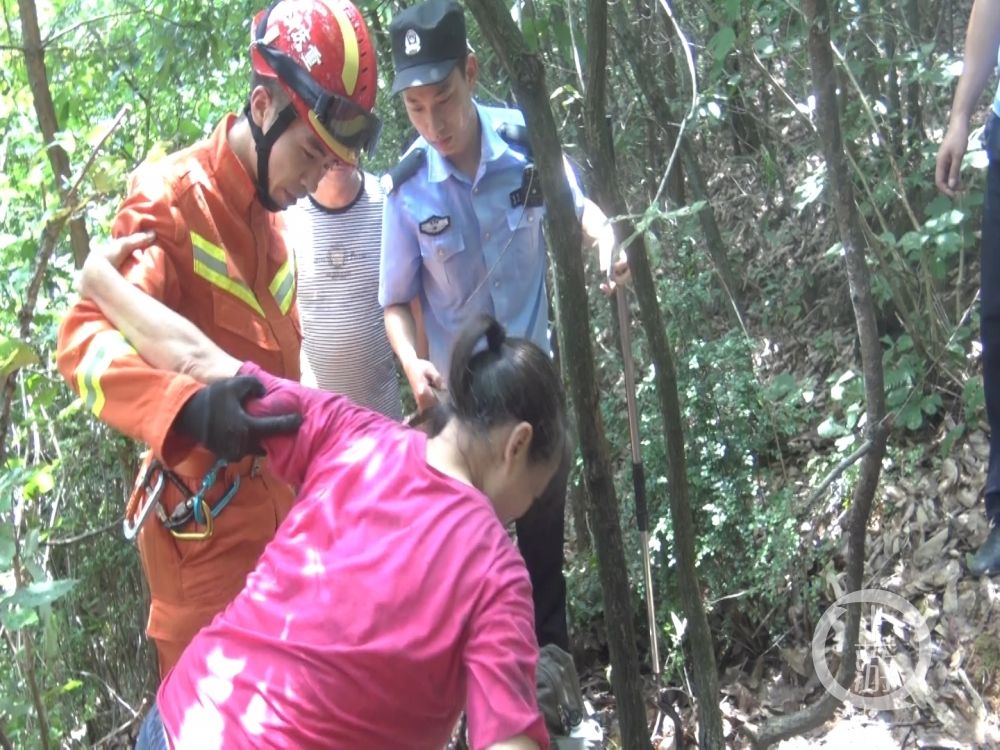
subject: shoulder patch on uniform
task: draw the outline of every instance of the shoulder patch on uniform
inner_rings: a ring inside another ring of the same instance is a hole
[[[434,236],[440,234],[446,230],[451,226],[451,218],[434,215],[425,220],[419,224],[419,231],[423,234]]]
[[[532,154],[532,148],[529,134],[526,126],[515,124],[517,123],[504,122],[496,127],[497,134],[510,146],[522,152],[530,158]]]
[[[426,148],[418,147],[410,151],[400,162],[380,178],[380,185],[386,194],[390,194],[397,188],[415,175],[425,161],[426,155]]]

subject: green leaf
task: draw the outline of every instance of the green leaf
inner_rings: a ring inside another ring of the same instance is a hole
[[[52,603],[67,594],[75,586],[76,581],[72,579],[60,579],[34,582],[16,591],[7,600],[8,606],[14,607],[33,608]]]
[[[942,457],[949,456],[956,442],[965,432],[965,423],[960,423],[950,430],[942,442],[940,448],[939,452]]]
[[[919,429],[923,423],[923,415],[918,404],[911,402],[900,411],[896,421],[902,423],[908,430],[915,431]]]
[[[926,214],[930,217],[937,217],[951,210],[953,206],[952,199],[942,194],[938,194],[925,208]]]
[[[0,335],[0,378],[5,377],[14,371],[21,368],[38,364],[39,360],[35,352],[26,344],[18,339],[10,338]]]
[[[937,414],[942,405],[942,400],[940,394],[935,393],[925,396],[922,400],[920,406],[923,413],[929,416]]]
[[[0,610],[0,623],[11,632],[15,632],[27,626],[36,624],[40,621],[36,610],[31,608],[20,608],[8,611]]]
[[[13,531],[9,523],[0,523],[0,572],[9,569],[13,561],[15,550],[15,545],[13,535]]]
[[[985,397],[981,379],[977,377],[968,379],[963,389],[963,400],[966,410],[973,413],[980,411],[984,407],[985,401]]]
[[[51,492],[54,487],[53,465],[46,464],[39,467],[33,471],[28,480],[24,485],[23,489],[27,498],[33,498]]]
[[[793,375],[787,372],[783,372],[773,379],[767,386],[764,393],[765,397],[772,401],[781,400],[790,394],[794,394],[797,389],[797,384]]]
[[[71,692],[77,690],[83,686],[82,680],[74,679],[69,679],[61,688],[61,692],[66,693]]]
[[[736,34],[732,27],[727,26],[721,28],[712,38],[707,45],[717,63],[721,63],[735,46]]]
[[[817,432],[819,436],[827,439],[839,437],[845,435],[848,431],[831,416],[825,419],[817,428]]]
[[[707,206],[707,200],[700,200],[662,214],[662,218],[669,221],[673,219],[685,217],[697,214]]]

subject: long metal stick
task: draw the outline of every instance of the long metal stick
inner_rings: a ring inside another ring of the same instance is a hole
[[[655,606],[649,544],[648,512],[646,501],[646,487],[639,439],[635,376],[630,333],[630,319],[627,298],[627,289],[619,284],[615,288],[622,353],[630,437],[632,464],[632,474],[637,520],[642,554],[646,604],[652,666],[654,678],[659,678],[660,668]]]

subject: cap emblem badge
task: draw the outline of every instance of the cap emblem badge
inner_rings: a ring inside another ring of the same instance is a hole
[[[411,29],[406,32],[404,39],[404,51],[407,56],[412,56],[419,53],[421,49],[421,42],[419,37],[415,30]]]

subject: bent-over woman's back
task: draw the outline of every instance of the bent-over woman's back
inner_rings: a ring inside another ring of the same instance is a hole
[[[158,705],[168,735],[176,748],[270,747],[281,748],[444,747],[463,703],[469,713],[473,745],[478,748],[523,733],[545,745],[545,731],[534,697],[535,647],[530,586],[524,564],[487,498],[480,491],[427,465],[425,435],[358,407],[341,396],[321,393],[270,376],[251,364],[242,369],[265,383],[269,395],[251,408],[257,413],[298,410],[304,415],[299,434],[270,438],[265,445],[278,476],[300,487],[298,502],[267,548],[241,594],[197,636],[159,690]]]

